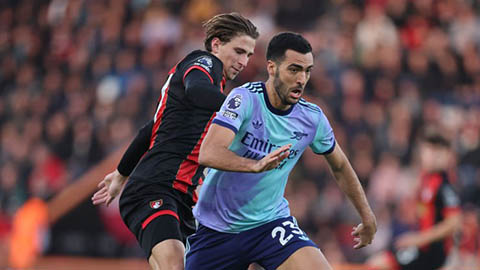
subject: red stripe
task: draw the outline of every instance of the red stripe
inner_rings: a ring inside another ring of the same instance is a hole
[[[159,127],[162,121],[163,112],[164,112],[166,105],[166,104],[168,97],[169,85],[165,90],[164,96],[162,101],[162,95],[159,98],[159,103],[161,100],[163,104],[159,104],[160,108],[157,113],[155,118],[156,120],[153,127],[152,132],[149,148],[150,149],[152,148],[155,142],[155,140],[158,134],[157,133]],[[168,76],[169,76],[176,71],[176,66],[175,66],[169,71]]]
[[[176,180],[173,185],[174,188],[187,194],[188,187],[192,185],[192,179],[199,166],[198,161],[199,150],[205,136],[210,126],[212,121],[216,114],[214,113],[207,124],[200,138],[195,146],[191,152],[186,158],[180,165],[179,169],[176,176]]]
[[[174,217],[180,222],[178,215],[174,211],[170,210],[162,210],[153,214],[146,219],[142,224],[142,229],[145,229],[148,224],[152,221],[159,216],[164,215],[170,215]]]
[[[224,91],[224,90],[226,83],[226,79],[227,78],[223,77],[220,86],[221,84],[221,93],[225,92]]]
[[[183,80],[184,82],[185,78],[190,71],[194,69],[198,69],[202,71],[208,76],[211,81],[212,85],[214,83],[213,79],[209,73],[210,72],[208,72],[203,68],[199,66],[191,66],[191,67],[187,69],[188,70],[184,73]]]
[[[426,202],[421,198],[420,199],[426,208],[426,211],[422,215],[419,220],[420,230],[423,231],[430,229],[435,223],[435,217],[436,211],[435,198],[438,194],[438,190],[442,182],[442,179],[440,175],[436,174],[437,175],[429,175],[423,180],[424,182],[420,192],[421,197],[423,195],[421,194],[424,190],[428,190],[432,193],[432,197]]]
[[[458,207],[447,207],[449,208],[444,208],[442,212],[444,218],[446,218],[452,215],[458,214],[461,213],[460,208]]]
[[[168,96],[169,87],[168,87],[165,92],[165,96],[163,100],[160,108],[157,113],[155,122],[152,130],[152,134],[149,147],[150,150],[153,146],[155,142],[155,140],[158,134],[157,133],[159,127],[162,121],[163,112],[164,112],[166,105],[166,103]]]

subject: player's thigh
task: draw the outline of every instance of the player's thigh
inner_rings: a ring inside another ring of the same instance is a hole
[[[306,246],[301,248],[296,251],[285,261],[278,267],[278,270],[294,270],[298,269],[307,270],[331,270],[333,269],[328,262],[322,252],[318,248],[310,246]]]
[[[168,239],[160,242],[155,245],[152,249],[150,257],[149,262],[152,268],[160,270],[184,270],[184,255],[185,249],[183,244],[180,240],[174,239]],[[155,265],[158,268],[154,268]]]
[[[154,248],[159,244],[166,241],[171,240],[175,240],[175,243],[179,242],[182,247],[182,251],[178,256],[183,256],[184,245],[182,244],[183,236],[181,229],[180,222],[177,218],[171,215],[162,215],[153,219],[145,228],[141,228],[138,236],[138,240],[140,245],[144,251],[148,258],[152,255]],[[166,248],[169,254],[171,253],[169,248],[171,247],[172,252],[177,251],[176,245],[167,245]]]
[[[247,270],[250,261],[245,260],[242,251],[242,247],[239,243],[237,234],[217,232],[200,224],[196,233],[188,237],[187,241],[185,270]]]
[[[242,245],[246,246],[248,251],[248,257],[250,262],[256,262],[267,270],[277,269],[289,258],[298,251],[306,247],[318,248],[299,227],[294,217],[290,216],[291,217],[280,218],[266,224],[245,232],[243,232],[239,235],[244,237]]]

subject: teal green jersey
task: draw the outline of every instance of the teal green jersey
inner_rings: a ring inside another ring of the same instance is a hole
[[[251,229],[276,219],[289,216],[290,212],[287,201],[284,197],[284,191],[290,172],[306,148],[310,146],[316,154],[326,154],[332,152],[335,146],[335,138],[331,127],[327,119],[319,107],[302,99],[286,111],[275,109],[269,102],[265,86],[261,81],[247,84],[232,90],[214,119],[213,123],[230,129],[236,134],[229,148],[238,155],[247,158],[259,160],[275,149],[287,144],[292,144],[289,156],[275,169],[260,173],[248,173],[228,172],[214,169],[210,169],[202,186],[197,204],[194,209],[194,215],[201,224],[218,231],[235,233]]]

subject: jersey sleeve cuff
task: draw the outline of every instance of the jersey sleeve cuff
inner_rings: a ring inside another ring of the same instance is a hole
[[[122,164],[119,164],[117,168],[117,170],[122,176],[127,177],[130,175],[131,171],[128,169],[123,167]]]
[[[336,142],[334,139],[332,146],[326,151],[321,153],[317,153],[315,154],[322,155],[326,155],[332,153],[335,148],[336,144]]]
[[[454,207],[449,207],[445,208],[442,212],[443,216],[446,217],[454,215],[460,213],[460,208],[458,207],[452,206]]]
[[[231,130],[236,134],[238,131],[238,129],[234,126],[226,122],[222,121],[218,119],[215,119],[211,122],[214,123],[223,127],[227,128]]]

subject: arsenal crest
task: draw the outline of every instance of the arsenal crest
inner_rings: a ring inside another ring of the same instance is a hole
[[[152,200],[149,204],[152,209],[156,209],[160,208],[163,204],[163,200],[162,199],[158,199],[160,200],[153,201]]]

